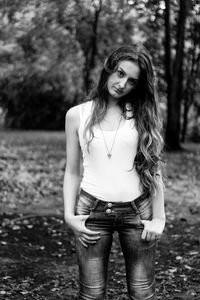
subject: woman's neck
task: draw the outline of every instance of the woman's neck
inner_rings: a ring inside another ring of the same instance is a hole
[[[117,99],[113,99],[111,96],[108,100],[108,106],[107,104],[108,109],[112,109],[119,108],[119,105]]]

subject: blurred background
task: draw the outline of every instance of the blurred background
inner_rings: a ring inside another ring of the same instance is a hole
[[[114,49],[121,45],[136,42],[141,42],[146,46],[152,56],[157,78],[159,102],[164,121],[164,132],[167,146],[171,149],[179,149],[181,143],[188,140],[200,143],[200,4],[198,0],[187,1],[121,0],[96,0],[92,1],[84,0],[29,0],[9,0],[0,3],[0,112],[2,128],[24,129],[63,130],[65,113],[69,108],[84,99],[92,84],[98,80],[98,75],[106,56]]]

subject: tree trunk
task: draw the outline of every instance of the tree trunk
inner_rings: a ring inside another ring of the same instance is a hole
[[[165,21],[165,39],[164,43],[165,49],[165,73],[167,85],[167,107],[168,111],[167,118],[167,128],[171,121],[171,115],[169,112],[172,105],[170,96],[171,94],[171,87],[172,69],[171,54],[171,50],[170,27],[170,1],[166,0],[165,1],[165,15],[164,13]],[[166,139],[167,141],[167,136]]]
[[[181,133],[181,142],[184,143],[186,138],[188,122],[188,117],[189,111],[194,100],[194,94],[190,91],[186,97],[184,105],[183,117],[183,121]]]
[[[194,101],[194,86],[195,78],[197,75],[198,66],[196,69],[195,66],[196,66],[198,61],[198,57],[196,57],[196,45],[194,44],[191,55],[189,51],[188,58],[188,63],[189,67],[188,69],[186,82],[185,93],[184,91],[185,96],[183,110],[183,120],[181,134],[181,142],[185,142],[185,140],[187,132],[188,116],[190,108]]]
[[[84,78],[86,94],[89,91],[91,83],[91,72],[95,65],[95,58],[97,54],[97,31],[98,27],[99,17],[101,11],[102,5],[102,0],[99,0],[98,4],[96,5],[95,3],[95,12],[93,26],[92,35],[89,49],[88,50],[88,55],[86,56],[85,67],[85,74]]]
[[[168,112],[166,132],[166,143],[167,147],[171,150],[180,150],[180,123],[181,103],[182,93],[183,71],[182,67],[183,63],[184,43],[185,31],[185,26],[187,14],[187,9],[188,5],[187,4],[188,0],[184,1],[180,0],[180,4],[179,17],[177,27],[177,39],[176,54],[173,66],[173,71],[171,76],[171,79],[167,78],[169,81],[167,82],[168,86]],[[169,24],[165,23],[166,31],[169,30],[169,33],[166,32],[166,61],[167,61],[167,51],[169,51],[170,45],[169,43],[170,39],[167,35],[170,34],[170,30],[169,26],[170,22],[168,20]],[[170,14],[169,0],[166,0],[166,16]],[[170,61],[168,65],[171,65]],[[170,76],[167,73],[166,76]],[[167,16],[166,19],[167,22]]]

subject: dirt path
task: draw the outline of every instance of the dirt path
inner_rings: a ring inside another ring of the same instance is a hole
[[[73,235],[63,222],[63,216],[62,183],[65,164],[65,144],[64,133],[28,132],[0,132],[0,206],[1,210],[0,221],[0,299],[25,299],[29,300],[34,299],[46,300],[53,299],[71,300],[76,299],[77,285],[77,269]],[[167,224],[166,228],[157,250],[157,279],[158,299],[200,299],[199,275],[200,271],[200,187],[200,147],[196,145],[187,145],[188,150],[182,153],[166,154],[168,182],[166,188],[166,202]],[[110,259],[109,272],[108,299],[118,300],[127,299],[123,256],[115,235]]]

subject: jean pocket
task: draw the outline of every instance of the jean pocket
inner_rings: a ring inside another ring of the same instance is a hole
[[[152,199],[149,197],[145,199],[139,203],[138,208],[138,216],[140,220],[152,220]]]

